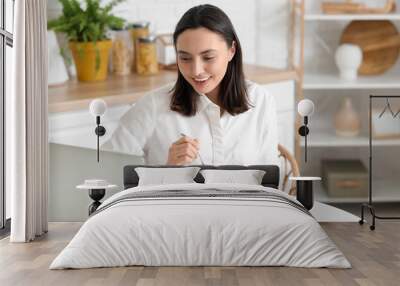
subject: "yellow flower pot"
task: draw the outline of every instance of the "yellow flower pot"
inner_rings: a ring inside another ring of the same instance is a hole
[[[77,76],[79,81],[100,81],[105,80],[107,76],[109,55],[109,51],[112,45],[112,40],[107,40],[105,41],[99,41],[94,44],[94,42],[89,42],[85,43],[79,42],[69,42],[69,46],[72,52],[77,72]],[[98,52],[98,60],[96,63],[96,49]]]

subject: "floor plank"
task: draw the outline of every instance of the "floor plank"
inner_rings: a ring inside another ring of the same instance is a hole
[[[400,222],[384,222],[380,221],[375,231],[370,231],[367,225],[360,226],[356,223],[322,223],[321,225],[331,238],[343,252],[352,264],[353,269],[316,269],[281,267],[129,267],[125,267],[75,270],[65,270],[49,271],[48,267],[57,254],[63,249],[80,227],[82,223],[50,223],[49,233],[31,243],[25,244],[21,243],[10,244],[7,238],[0,240],[0,285],[4,286],[31,285],[86,285],[125,285],[148,286],[179,286],[183,285],[206,286],[224,285],[235,286],[294,285],[316,286],[323,285],[385,286],[398,285],[397,275],[400,271]]]

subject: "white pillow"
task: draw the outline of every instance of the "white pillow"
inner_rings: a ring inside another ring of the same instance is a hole
[[[244,170],[227,170],[209,169],[201,170],[200,173],[204,178],[206,183],[231,183],[244,184],[257,185],[261,185],[264,176],[266,172],[262,170],[254,170],[250,169]]]
[[[201,168],[197,167],[193,167],[161,168],[156,168],[137,167],[135,170],[139,177],[138,186],[151,185],[178,184],[189,183],[195,183],[194,179]]]

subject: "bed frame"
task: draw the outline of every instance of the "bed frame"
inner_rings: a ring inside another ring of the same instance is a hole
[[[279,183],[279,167],[275,165],[251,165],[247,166],[235,165],[223,165],[219,166],[203,165],[192,165],[201,168],[202,170],[207,169],[212,169],[235,170],[242,170],[251,169],[262,170],[267,171],[262,180],[262,185],[266,187],[270,187],[278,189]],[[183,166],[174,166],[162,165],[158,166],[152,165],[153,166],[145,165],[128,165],[124,167],[123,181],[124,185],[124,189],[135,187],[138,185],[139,177],[135,170],[136,167],[161,168],[179,168]],[[204,179],[200,173],[193,179],[198,183],[204,183]]]

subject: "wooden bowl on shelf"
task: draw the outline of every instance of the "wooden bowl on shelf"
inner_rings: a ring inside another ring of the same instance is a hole
[[[341,36],[340,43],[348,43],[357,45],[363,50],[363,60],[358,72],[361,75],[376,75],[384,73],[396,63],[400,49],[400,36],[395,25],[392,22],[379,20],[375,21],[352,21],[344,30]]]

